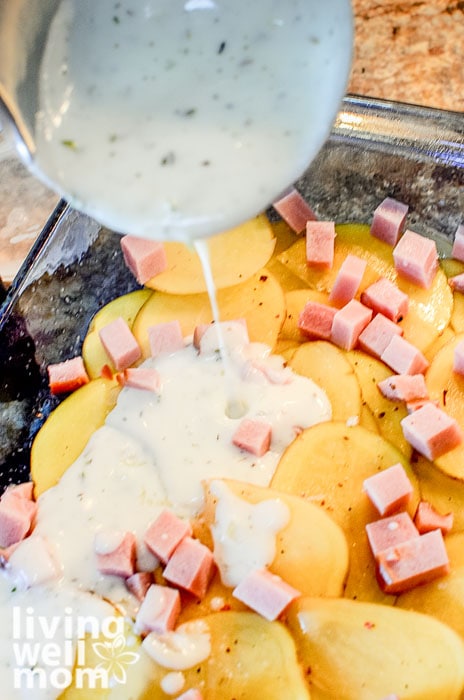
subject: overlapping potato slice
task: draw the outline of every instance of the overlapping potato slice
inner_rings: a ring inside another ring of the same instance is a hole
[[[35,437],[31,452],[31,475],[35,485],[35,497],[57,483],[66,470],[79,456],[93,433],[103,424],[106,417],[115,405],[120,388],[116,380],[96,379],[73,392],[52,412]]]
[[[333,420],[359,419],[361,415],[362,404],[360,387],[355,373],[344,352],[327,341],[310,341],[301,345],[292,356],[288,365],[296,372],[311,379],[325,390],[332,406],[332,416]]]
[[[276,536],[276,552],[274,561],[269,565],[269,569],[305,595],[335,596],[341,595],[348,568],[348,549],[346,539],[340,527],[319,507],[296,496],[271,489],[233,480],[222,480],[226,487],[236,496],[253,505],[265,501],[275,499],[282,501],[288,508],[290,516],[289,522]],[[213,544],[211,528],[215,521],[216,499],[210,488],[210,483],[205,483],[205,507],[196,524],[195,531],[198,537],[212,548]]]
[[[215,613],[200,619],[200,623],[210,636],[211,652],[208,658],[183,671],[185,679],[185,688],[199,688],[206,700],[221,700],[236,698],[242,700],[255,700],[262,698],[268,700],[309,700],[310,696],[296,653],[295,643],[288,630],[280,622],[269,622],[255,613],[228,611]],[[155,664],[152,680],[146,691],[140,696],[139,700],[167,700],[173,696],[165,694],[160,687],[160,681],[170,670]]]
[[[343,599],[302,598],[292,605],[289,616],[289,625],[295,637],[304,667],[310,669],[308,676],[312,700],[378,700],[395,695],[403,700],[459,700],[464,685],[464,653],[462,640],[453,630],[430,616],[393,607]]]
[[[218,291],[217,298],[221,321],[242,318],[246,319],[250,340],[267,343],[270,347],[274,346],[285,315],[285,304],[283,291],[273,276],[264,267],[244,283]],[[206,293],[185,295],[166,294],[156,291],[142,308],[136,318],[132,329],[142,349],[145,358],[149,356],[148,328],[156,324],[179,319],[184,337],[192,334],[196,325],[211,322],[213,318],[209,298]]]
[[[261,215],[227,232],[209,238],[206,243],[215,287],[219,289],[236,285],[248,279],[267,263],[273,252],[275,244],[274,236],[270,223],[265,215]],[[199,256],[193,247],[177,242],[164,242],[168,264],[167,269],[146,282],[147,287],[171,294],[196,294],[207,290],[203,269]]]
[[[408,510],[413,514],[417,505],[419,494],[416,478],[406,458],[398,449],[378,435],[361,426],[348,427],[345,423],[333,421],[319,424],[303,431],[283,454],[271,483],[272,488],[302,497],[323,507],[342,528],[349,544],[350,567],[344,596],[364,600],[391,602],[392,597],[384,595],[376,583],[374,561],[368,545],[365,530],[366,524],[380,517],[363,490],[363,483],[366,478],[397,463],[403,464],[415,488]]]
[[[443,347],[439,350],[426,373],[426,382],[429,393],[431,399],[437,401],[447,414],[455,418],[464,434],[464,378],[453,371],[454,352],[456,345],[464,339],[464,332],[457,335]],[[435,464],[448,475],[464,480],[464,444],[461,445],[434,460]]]
[[[147,289],[142,289],[127,294],[117,298],[105,305],[93,318],[91,322],[86,336],[83,343],[82,354],[87,372],[90,378],[96,378],[100,376],[102,368],[106,364],[112,367],[112,363],[101,343],[99,335],[100,329],[121,316],[128,324],[131,327],[138,312],[153,292]]]
[[[452,511],[453,515],[453,532],[464,531],[464,480],[452,477],[442,471],[431,462],[421,455],[416,454],[412,463],[413,469],[419,481],[421,494],[422,499],[429,502],[439,513],[446,514]]]
[[[396,282],[399,288],[409,296],[409,310],[402,322],[405,336],[420,349],[424,351],[446,327],[450,322],[453,306],[453,297],[444,272],[439,269],[430,289],[424,289],[399,277],[394,267],[391,246],[371,236],[367,225],[355,224],[344,224],[336,226],[335,254],[333,268],[321,271],[306,264],[305,239],[300,240],[278,257],[279,261],[288,266],[292,273],[298,276],[310,287],[319,291],[330,292],[339,269],[348,254],[356,255],[367,261],[367,267],[358,293],[381,276]]]
[[[387,440],[400,449],[405,456],[409,458],[412,452],[411,447],[404,437],[400,422],[408,413],[403,403],[390,401],[383,397],[377,386],[379,382],[392,375],[392,371],[383,363],[375,358],[361,351],[351,351],[346,353],[346,358],[350,362],[359,382],[362,397],[371,411],[377,424],[379,433]]]

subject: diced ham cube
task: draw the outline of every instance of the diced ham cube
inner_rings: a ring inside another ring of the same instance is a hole
[[[423,374],[401,374],[389,377],[379,382],[377,386],[384,397],[393,401],[403,401],[407,402],[419,400],[428,400],[428,391]]]
[[[117,370],[122,370],[128,367],[139,359],[142,354],[141,349],[135,337],[132,333],[127,323],[121,316],[100,329],[99,336],[103,346],[112,363]]]
[[[195,327],[193,335],[193,344],[195,348],[199,350],[200,348],[200,343],[201,339],[211,324],[200,324]]]
[[[358,339],[358,342],[361,349],[379,359],[394,335],[403,335],[403,329],[380,313],[377,313],[367,326],[361,333]]]
[[[313,221],[317,219],[316,215],[301,195],[296,189],[292,188],[285,194],[273,203],[273,207],[281,217],[296,233],[300,233],[304,231],[308,221]]]
[[[331,335],[333,319],[337,309],[328,305],[323,304],[316,302],[308,301],[299,316],[298,327],[304,336],[317,339],[329,340]]]
[[[9,485],[6,489],[2,497],[8,495],[12,495],[32,501],[34,497],[34,483],[31,481],[21,483]]]
[[[332,342],[338,346],[346,350],[352,350],[356,345],[360,335],[372,319],[372,310],[365,306],[360,302],[352,298],[346,305],[336,312],[333,319],[331,337]]]
[[[420,584],[429,582],[448,573],[450,568],[449,561],[442,535],[440,530],[433,531],[386,549],[378,554],[376,558],[379,582],[384,592],[391,594],[399,594]]]
[[[343,306],[353,298],[358,290],[362,280],[367,264],[365,260],[355,255],[347,255],[340,268],[329,296],[329,300],[338,306]]]
[[[361,296],[361,302],[377,313],[381,313],[392,321],[397,322],[401,321],[406,316],[409,305],[409,296],[403,292],[391,281],[386,278],[381,278],[365,289]]]
[[[410,414],[422,407],[428,403],[433,403],[437,407],[439,407],[439,402],[435,400],[433,401],[426,399],[417,399],[406,402],[406,407],[408,414]]]
[[[125,369],[122,375],[123,379],[122,381],[123,385],[133,388],[155,392],[159,392],[161,384],[160,376],[156,369],[147,367],[137,367],[133,368],[129,368]]]
[[[59,567],[52,552],[49,542],[43,537],[38,535],[33,534],[24,540],[16,547],[9,560],[9,564],[14,573],[18,575],[22,583],[27,587],[44,584],[57,579],[60,574]]]
[[[89,377],[86,371],[83,360],[81,356],[77,356],[68,360],[58,363],[48,365],[47,369],[49,380],[49,386],[52,394],[56,394],[65,393],[73,391],[89,382]]]
[[[392,198],[388,197],[375,209],[370,231],[371,235],[393,246],[396,244],[405,226],[405,222],[409,207],[405,204],[398,201]]]
[[[309,266],[324,269],[328,269],[332,268],[334,257],[335,227],[334,222],[330,222],[308,221],[306,225],[306,259]]]
[[[144,537],[144,541],[149,550],[164,563],[167,563],[176,548],[182,540],[192,535],[192,529],[190,523],[181,519],[170,510],[164,509],[148,528]]]
[[[429,365],[428,361],[418,348],[401,336],[395,334],[381,355],[381,360],[391,368],[396,374],[410,374],[412,375],[425,372]]]
[[[151,572],[137,572],[127,578],[125,582],[128,589],[137,599],[141,603],[145,597],[148,590],[153,582],[153,576]]]
[[[98,570],[103,574],[117,576],[123,578],[127,578],[134,574],[136,557],[136,540],[133,532],[98,532],[95,538],[95,550]]]
[[[129,235],[121,237],[120,243],[126,265],[134,275],[138,282],[142,285],[153,277],[162,272],[167,268],[167,257],[163,243]]]
[[[364,480],[363,485],[365,491],[370,500],[379,512],[381,516],[388,516],[406,507],[413,492],[413,487],[402,465],[398,463],[375,474]]]
[[[31,501],[12,495],[4,495],[0,502],[0,547],[7,548],[14,544],[19,542],[24,539],[31,529],[33,517],[35,513],[36,504]],[[26,506],[29,504],[34,507],[34,513]]]
[[[421,454],[432,461],[461,444],[463,437],[458,423],[430,401],[423,406],[401,420],[401,425],[405,439]]]
[[[269,621],[275,620],[282,614],[292,601],[299,597],[302,594],[284,581],[278,576],[265,569],[257,569],[249,573],[239,584],[233,591],[233,596]]]
[[[180,324],[178,320],[158,324],[148,328],[148,333],[151,355],[153,358],[163,353],[172,353],[184,348],[184,341]]]
[[[199,690],[195,689],[189,689],[183,693],[179,696],[178,696],[176,700],[203,700],[203,696],[202,694]]]
[[[424,288],[429,288],[433,281],[438,268],[438,254],[435,241],[407,229],[393,250],[394,264],[396,269],[401,276]]]
[[[419,536],[420,532],[407,512],[401,512],[394,515],[373,522],[366,525],[366,532],[371,550],[375,558],[379,552],[386,549]]]
[[[214,562],[212,553],[207,547],[197,540],[190,537],[185,537],[174,551],[164,571],[164,577],[168,582],[189,592],[197,598],[202,599],[205,595],[214,572]]]
[[[463,262],[464,262],[464,224],[460,224],[457,229],[455,233],[453,244],[452,253],[452,257]]]
[[[438,529],[445,535],[451,531],[454,518],[451,512],[444,515],[438,513],[434,507],[427,501],[420,501],[414,516],[414,523],[420,533],[423,534]]]
[[[147,591],[137,614],[135,624],[135,630],[137,634],[145,635],[151,632],[158,634],[163,634],[174,629],[181,610],[181,603],[179,591],[170,587],[156,584],[152,584]]]
[[[460,273],[460,274],[453,276],[448,279],[448,282],[453,291],[456,291],[460,293],[464,293],[464,273]]]
[[[460,375],[464,375],[464,340],[461,340],[456,346],[454,350],[453,367],[453,371]]]
[[[233,444],[240,448],[249,452],[257,456],[263,456],[269,450],[272,436],[272,426],[264,421],[248,419],[243,419],[234,433],[232,439]]]

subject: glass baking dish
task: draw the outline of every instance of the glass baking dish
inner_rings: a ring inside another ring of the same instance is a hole
[[[0,309],[0,482],[2,486],[29,478],[29,447],[35,434],[58,399],[48,393],[46,365],[78,354],[91,317],[108,301],[138,286],[123,263],[118,236],[61,202],[53,213],[14,281]],[[347,95],[343,102],[329,139],[316,159],[296,185],[320,218],[369,223],[373,210],[383,198],[391,196],[410,205],[409,227],[435,238],[442,254],[450,251],[450,242],[464,213],[464,121],[461,114]]]

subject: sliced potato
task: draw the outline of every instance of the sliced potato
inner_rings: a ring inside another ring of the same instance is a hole
[[[299,316],[307,302],[311,301],[322,304],[329,304],[328,296],[325,292],[309,289],[299,289],[289,290],[285,295],[286,308],[287,310],[286,317],[280,333],[279,338],[283,340],[292,340],[298,342],[303,342],[308,339],[300,331],[298,327]]]
[[[272,258],[274,259],[281,253],[295,243],[296,241],[302,237],[301,234],[296,234],[284,220],[278,220],[270,222],[271,227],[276,240],[276,244]]]
[[[294,635],[304,667],[311,669],[308,678],[312,698],[324,698],[332,700],[378,700],[394,694],[403,700],[459,700],[464,685],[464,651],[462,639],[450,628],[430,616],[386,606],[340,599],[303,598],[292,604],[288,623]]]
[[[234,286],[248,279],[264,266],[272,255],[275,245],[275,240],[272,228],[266,216],[261,215],[229,231],[210,238],[206,242],[212,274],[216,289]],[[171,294],[198,294],[207,290],[203,269],[200,259],[194,248],[178,242],[164,242],[168,262],[166,270],[145,283],[147,287]]]
[[[221,320],[246,319],[250,340],[266,343],[271,347],[275,345],[285,314],[285,306],[284,295],[280,286],[273,276],[266,269],[262,269],[245,282],[239,285],[218,291],[217,298]],[[184,336],[192,334],[196,325],[213,321],[208,294],[175,295],[156,292],[144,305],[135,320],[132,330],[142,349],[145,358],[149,356],[148,328],[155,324],[178,319]]]
[[[454,338],[455,333],[450,323],[445,329],[426,350],[424,354],[429,363],[431,363],[440,349],[446,345],[450,340]]]
[[[439,469],[436,465],[420,455],[415,455],[414,459],[412,463],[413,469],[419,481],[421,494],[422,499],[428,502],[435,507],[438,512],[444,514],[451,512],[453,513],[453,532],[464,531],[464,481],[448,475]]]
[[[35,494],[36,498],[44,491],[57,483],[65,471],[78,458],[91,436],[103,423],[110,410],[115,406],[120,388],[117,382],[104,379],[95,379],[69,395],[50,415],[37,434],[33,443],[31,453],[31,475],[35,485]]]
[[[304,285],[303,281],[297,276],[292,273],[289,268],[282,264],[277,258],[273,257],[266,265],[266,268],[274,275],[281,285],[283,290],[286,292],[296,289],[301,289]]]
[[[357,378],[350,363],[347,359],[344,352],[327,341],[310,341],[301,345],[292,356],[289,365],[294,371],[313,380],[317,384],[324,389],[331,403],[333,420],[346,420],[360,417],[362,408],[361,391]]]
[[[382,593],[376,582],[374,561],[368,545],[365,530],[366,524],[380,517],[363,490],[363,483],[366,478],[397,463],[403,464],[414,486],[415,491],[408,508],[411,516],[415,511],[419,497],[417,481],[406,458],[398,449],[378,435],[360,426],[347,427],[345,422],[325,422],[304,430],[284,452],[271,483],[272,488],[302,497],[322,506],[342,528],[348,540],[350,560],[350,567],[344,596],[365,600],[391,602],[393,598]]]
[[[279,338],[273,348],[274,353],[282,356],[288,362],[296,351],[300,346],[300,343],[292,341],[286,340],[279,340]]]
[[[128,324],[131,328],[137,314],[142,306],[153,293],[151,290],[143,289],[118,297],[104,306],[93,318],[91,322],[86,336],[83,343],[82,354],[87,372],[90,378],[94,379],[101,376],[101,371],[104,365],[107,364],[114,369],[111,361],[100,341],[99,332],[104,326],[110,323],[121,316]]]

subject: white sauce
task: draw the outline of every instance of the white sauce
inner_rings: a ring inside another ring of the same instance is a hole
[[[351,59],[352,28],[351,7],[347,0],[254,0],[120,0],[63,0],[51,26],[40,73],[35,170],[78,207],[114,230],[156,238],[196,239],[231,228],[261,211],[301,175],[326,138],[345,90]]]
[[[172,672],[165,675],[161,680],[160,684],[161,688],[166,694],[170,695],[174,695],[180,692],[183,688],[185,684],[185,675],[181,672]]]
[[[276,547],[276,534],[286,526],[291,518],[288,506],[280,499],[269,499],[254,505],[235,495],[223,482],[213,481],[210,486],[211,494],[217,498],[214,524],[211,529],[214,543],[214,558],[218,566],[222,581],[226,586],[235,587],[250,573],[254,570],[263,568],[271,564],[275,557]]]
[[[199,619],[179,626],[176,630],[162,635],[151,633],[143,640],[143,647],[151,658],[155,660],[160,666],[177,671],[187,670],[207,659],[211,652],[211,642],[209,628],[203,620]]]

